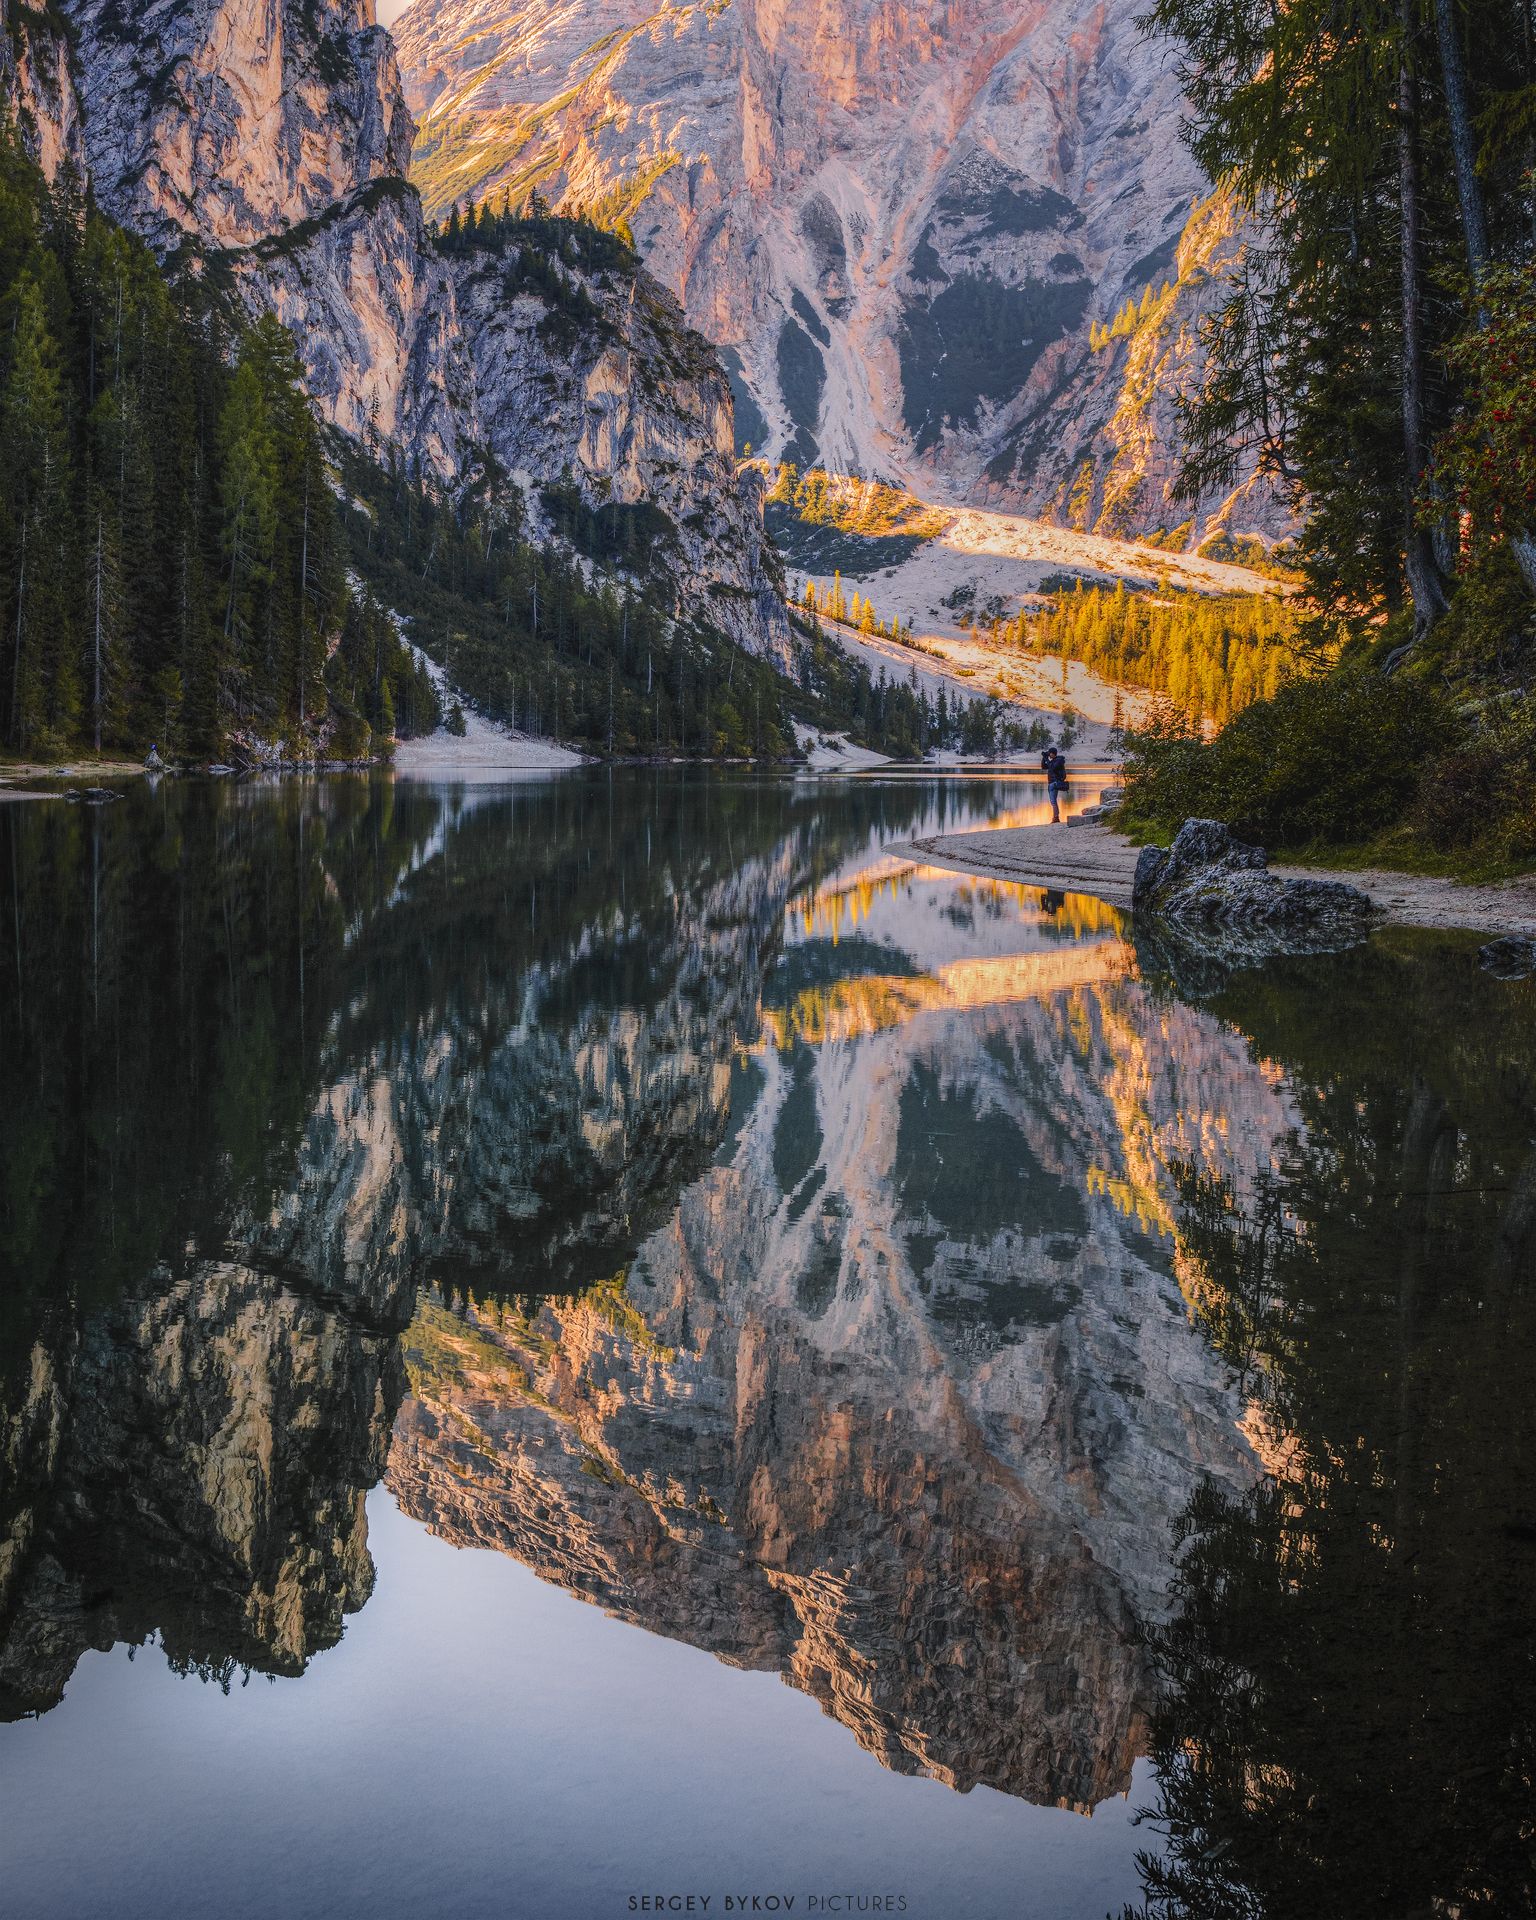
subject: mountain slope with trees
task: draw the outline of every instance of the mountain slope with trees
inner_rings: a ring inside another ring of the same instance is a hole
[[[465,246],[428,229],[416,190],[405,177],[413,132],[389,35],[376,24],[371,0],[274,0],[260,6],[164,3],[126,10],[117,0],[51,0],[47,8],[0,0],[0,107],[51,182],[72,174],[105,216],[146,243],[173,279],[200,279],[237,325],[271,315],[291,333],[318,420],[376,452],[394,448],[421,481],[454,494],[500,472],[536,486],[570,481],[590,507],[654,500],[675,528],[665,575],[676,611],[708,609],[712,626],[753,653],[787,655],[788,633],[763,532],[759,483],[736,472],[731,391],[725,368],[628,248],[613,240],[599,253],[585,223],[565,222],[491,246],[478,218]]]
[[[9,131],[0,128],[0,417],[7,457],[0,483],[0,746],[25,755],[46,755],[84,744],[220,757],[239,741],[351,756],[395,732],[400,713],[427,731],[438,722],[436,698],[409,650],[347,582],[346,558],[322,440],[291,339],[269,316],[240,332],[196,281],[168,279],[146,247],[101,215],[65,173],[52,189]]]
[[[1302,522],[1295,550],[1313,620],[1304,640],[1333,663],[1249,710],[1210,747],[1164,735],[1133,756],[1128,805],[1145,825],[1209,810],[1284,842],[1381,836],[1462,863],[1536,858],[1536,646],[1536,241],[1531,222],[1531,108],[1536,99],[1536,24],[1526,0],[1397,0],[1340,18],[1325,0],[1275,10],[1254,0],[1159,0],[1151,20],[1178,43],[1195,157],[1247,207],[1253,235],[1207,328],[1202,380],[1183,406],[1188,489],[1205,491],[1252,460],[1289,493]],[[1374,804],[1357,806],[1344,796],[1363,753],[1385,769]]]

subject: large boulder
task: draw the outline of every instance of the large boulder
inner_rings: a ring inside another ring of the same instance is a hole
[[[1367,894],[1342,882],[1282,879],[1269,872],[1264,849],[1237,841],[1222,822],[1195,819],[1186,821],[1169,848],[1147,847],[1140,853],[1133,883],[1133,911],[1190,930],[1207,931],[1264,951],[1336,948],[1364,938],[1376,910]]]
[[[1479,948],[1478,959],[1482,968],[1501,980],[1517,980],[1536,974],[1536,940],[1518,937],[1500,937]]]

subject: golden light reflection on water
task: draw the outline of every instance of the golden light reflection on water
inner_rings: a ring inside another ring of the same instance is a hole
[[[1121,933],[1125,916],[1113,906],[1088,894],[1052,894],[1040,887],[1004,880],[960,880],[952,871],[888,856],[860,873],[855,879],[829,882],[802,895],[791,904],[785,917],[802,938],[829,938],[833,944],[868,922],[880,902],[901,900],[916,883],[938,882],[951,885],[957,902],[968,904],[985,900],[995,906],[1011,902],[1021,921],[1036,922],[1046,913],[1045,902],[1050,899],[1049,919],[1052,927],[1075,937]]]
[[[924,1013],[966,1011],[1016,1004],[1086,986],[1100,986],[1129,977],[1135,969],[1131,948],[1115,940],[1097,944],[953,962],[917,975],[868,975],[805,988],[784,1009],[763,1008],[763,1046],[783,1048],[796,1041],[813,1046],[892,1029]]]
[[[1089,1166],[1086,1176],[1087,1191],[1092,1195],[1107,1198],[1122,1217],[1134,1220],[1143,1231],[1165,1235],[1173,1231],[1167,1204],[1160,1194],[1139,1181],[1118,1176],[1098,1166]]]

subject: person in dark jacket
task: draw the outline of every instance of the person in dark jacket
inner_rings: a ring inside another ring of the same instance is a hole
[[[1047,793],[1052,809],[1052,824],[1061,824],[1060,803],[1066,792],[1069,778],[1067,763],[1061,752],[1054,746],[1048,749],[1042,760],[1042,766],[1046,775]]]

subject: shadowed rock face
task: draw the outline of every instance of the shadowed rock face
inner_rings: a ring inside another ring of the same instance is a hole
[[[356,1317],[360,1306],[305,1297],[250,1267],[198,1263],[182,1276],[157,1275],[145,1295],[120,1302],[89,1325],[61,1370],[69,1417],[49,1465],[47,1537],[12,1594],[13,1620],[0,1652],[0,1715],[43,1711],[55,1704],[82,1653],[158,1634],[173,1665],[216,1678],[242,1665],[277,1673],[299,1673],[313,1653],[340,1640],[344,1615],[363,1606],[373,1587],[363,1499],[380,1474],[403,1384],[397,1341],[402,1298],[385,1298],[381,1322]]]
[[[682,578],[717,584],[707,603],[711,620],[749,650],[790,658],[780,565],[764,534],[762,484],[754,469],[737,472],[733,402],[729,381],[712,347],[689,328],[674,296],[644,272],[562,269],[565,279],[590,304],[591,317],[575,328],[511,272],[508,258],[481,250],[452,261],[455,337],[472,364],[479,431],[503,469],[554,484],[570,472],[589,485],[592,499],[657,508],[668,520]]]

